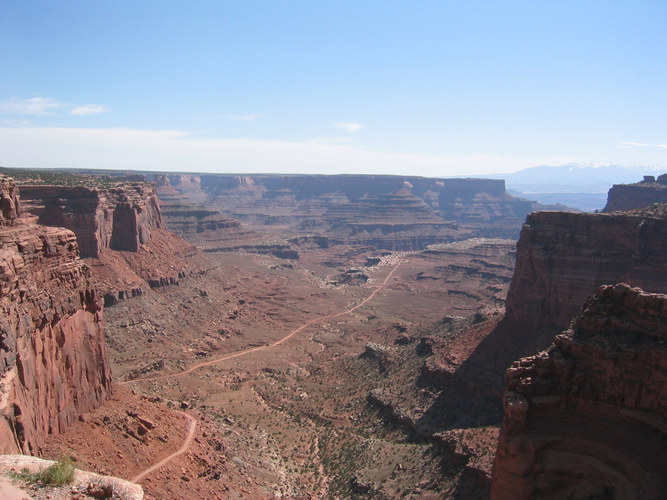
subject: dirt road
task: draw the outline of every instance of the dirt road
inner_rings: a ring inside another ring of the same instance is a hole
[[[282,344],[308,327],[319,322],[335,318],[351,313],[360,308],[373,299],[378,292],[384,288],[394,273],[403,261],[403,257],[400,257],[398,262],[392,269],[385,279],[371,294],[359,303],[340,312],[312,319],[273,343],[261,346],[251,348],[204,362],[196,364],[182,371],[174,373],[142,378],[136,378],[128,381],[118,382],[119,386],[137,382],[162,380],[188,374],[193,372],[203,367],[213,365],[228,360],[248,355],[254,352],[270,349]]]
[[[196,419],[186,413],[178,411],[180,412],[177,412],[187,417],[189,421],[188,433],[182,446],[176,451],[140,473],[131,479],[129,481],[136,483],[142,480],[147,475],[160,468],[174,458],[184,453],[188,450],[195,435],[197,424]]]
[[[247,355],[251,353],[272,348],[282,344],[308,327],[318,322],[339,317],[351,313],[360,308],[373,299],[378,292],[384,288],[394,273],[403,261],[403,257],[400,257],[398,262],[392,269],[381,284],[367,297],[356,305],[348,308],[341,312],[320,317],[311,320],[271,344],[252,348],[194,365],[187,369],[180,372],[152,377],[139,378],[128,381],[120,382],[119,385],[124,385],[135,382],[160,380],[185,375],[191,373],[200,368],[243,356]],[[174,458],[184,453],[188,450],[195,435],[197,422],[195,418],[183,412],[179,412],[187,417],[190,421],[188,434],[181,448],[140,473],[130,480],[135,483],[141,481],[145,476],[158,469]]]

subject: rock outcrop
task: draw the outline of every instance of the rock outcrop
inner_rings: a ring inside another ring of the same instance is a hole
[[[147,243],[150,239],[152,230],[164,227],[154,184],[137,182],[112,183],[109,187],[25,185],[20,186],[24,210],[37,216],[40,224],[70,228],[77,236],[82,257],[97,257],[106,250],[110,249],[136,252],[140,245]]]
[[[91,277],[89,269],[79,257],[76,235],[65,228],[50,228],[24,223],[19,218],[13,225],[0,227],[0,377],[0,452],[37,453],[47,433],[60,433],[81,414],[101,404],[111,391],[111,373],[106,353],[102,322],[102,306],[100,294],[90,285]]]
[[[20,210],[20,206],[17,188],[14,181],[9,177],[4,175],[0,175],[0,226],[4,226],[12,224],[18,217]]]
[[[506,373],[507,388],[504,400],[505,414],[495,461],[491,498],[496,499],[563,498],[581,499],[585,498],[652,499],[663,498],[667,487],[667,339],[667,295],[647,293],[624,284],[601,286],[598,294],[587,301],[570,329],[557,336],[549,349],[514,363]]]
[[[644,176],[643,181],[633,184],[623,184],[615,185],[609,190],[608,194],[607,203],[603,211],[607,212],[627,210],[642,208],[654,203],[667,203],[667,174],[662,174],[656,178],[653,176]]]
[[[163,228],[163,220],[155,184],[138,181],[142,176],[109,177],[105,176],[80,175],[71,177],[70,183],[80,183],[76,186],[34,184],[21,186],[21,196],[25,210],[36,216],[40,224],[66,227],[76,234],[82,256],[94,271],[93,280],[104,298],[104,306],[111,306],[124,299],[141,295],[151,288],[176,284],[187,272],[187,265],[182,262],[182,254],[196,251],[192,247]],[[178,266],[174,266],[175,260],[179,260]],[[149,246],[155,247],[154,252]]]

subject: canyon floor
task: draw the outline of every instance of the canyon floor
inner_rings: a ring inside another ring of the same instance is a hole
[[[64,434],[49,439],[44,456],[73,455],[78,467],[139,481],[150,498],[367,498],[486,498],[502,408],[498,398],[445,387],[442,381],[453,375],[500,319],[514,264],[514,241],[477,239],[434,246],[421,252],[392,252],[342,245],[325,248],[301,248],[299,259],[289,260],[266,255],[227,252],[187,254],[188,273],[175,284],[153,289],[104,309],[105,329],[115,384],[111,401],[85,416]],[[128,266],[148,266],[139,253]],[[149,257],[152,245],[170,244],[158,238],[143,250]],[[118,251],[114,258],[121,261],[128,256]]]

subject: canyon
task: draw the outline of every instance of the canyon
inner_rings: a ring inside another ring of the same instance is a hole
[[[665,399],[659,382],[665,371],[661,334],[664,317],[666,234],[664,204],[614,213],[530,212],[539,205],[507,195],[502,181],[379,176],[316,176],[155,174],[155,184],[143,182],[143,175],[26,174],[16,184],[0,176],[4,272],[19,294],[2,291],[3,306],[15,318],[33,314],[35,327],[2,326],[5,374],[15,372],[10,329],[26,339],[53,336],[68,350],[68,341],[85,346],[68,364],[85,371],[85,382],[64,379],[60,388],[75,383],[76,401],[34,416],[24,406],[36,403],[32,388],[5,392],[6,451],[25,451],[48,457],[69,454],[84,468],[140,481],[149,498],[314,497],[501,498],[558,495],[573,472],[558,466],[559,453],[574,455],[582,437],[565,431],[574,424],[584,429],[602,419],[611,440],[590,444],[591,455],[603,462],[627,435],[643,444],[665,418],[656,404]],[[655,469],[630,457],[613,473],[594,465],[572,492],[657,492]],[[649,479],[644,489],[617,479],[635,466]],[[19,242],[19,229],[39,235],[41,246]],[[658,440],[651,446],[654,466],[666,455]],[[89,357],[83,331],[103,347]],[[33,356],[40,343],[19,358],[39,367]],[[559,335],[587,302],[573,330]],[[588,371],[599,362],[609,368],[593,377]],[[628,340],[610,319],[622,317]],[[636,396],[636,386],[653,387],[647,397]],[[616,382],[624,370],[633,374],[626,385]],[[28,380],[51,380],[38,369]],[[613,343],[605,338],[609,322],[614,325]],[[652,368],[640,371],[638,361],[650,359]],[[584,471],[587,456],[572,458]],[[611,353],[622,352],[620,369]],[[52,317],[46,312],[53,303],[59,313]],[[31,421],[32,431],[14,432]],[[66,315],[72,326],[57,326]],[[590,388],[572,381],[590,380]]]
[[[420,250],[433,243],[449,242],[467,237],[515,238],[527,213],[538,208],[538,204],[509,195],[502,180],[478,179],[434,179],[406,176],[341,175],[333,176],[285,175],[227,175],[223,174],[177,175],[156,175],[157,184],[168,186],[193,201],[216,209],[249,226],[279,226],[294,234],[320,234],[340,242],[365,242],[379,248],[395,250]]]

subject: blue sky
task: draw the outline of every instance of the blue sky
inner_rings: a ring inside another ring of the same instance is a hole
[[[667,169],[667,2],[661,1],[342,1],[57,1],[24,0],[0,2],[0,166],[115,168],[189,171],[319,173],[377,173],[440,176],[509,172],[537,165],[562,163],[644,165]]]

